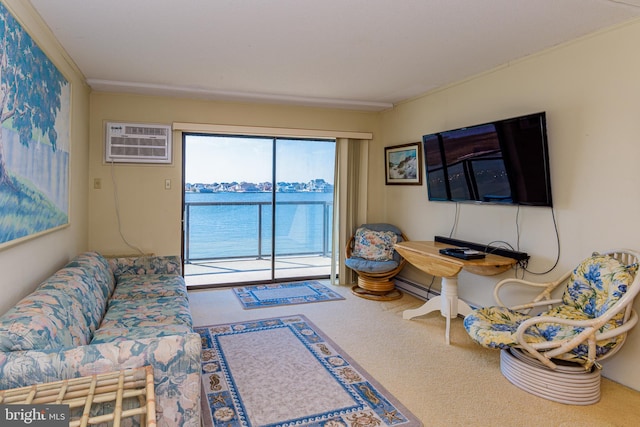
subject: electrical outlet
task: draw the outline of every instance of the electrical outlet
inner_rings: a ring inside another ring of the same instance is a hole
[[[171,180],[169,179],[165,179],[165,190],[170,190],[171,188]]]
[[[94,182],[93,185],[94,189],[101,189],[102,187],[101,179],[99,178],[94,178]]]

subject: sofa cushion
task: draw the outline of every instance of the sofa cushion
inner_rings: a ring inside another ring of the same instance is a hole
[[[192,332],[192,320],[187,299],[180,297],[160,297],[154,298],[123,300],[112,300],[109,304],[109,308],[100,327],[95,333],[91,342],[92,344],[108,342],[114,342],[131,339],[140,339],[184,334]]]
[[[56,290],[67,293],[79,303],[82,308],[81,313],[84,319],[84,325],[88,330],[87,337],[99,326],[105,312],[107,302],[103,292],[102,287],[98,286],[93,275],[86,274],[86,269],[78,267],[65,267],[55,273],[39,286],[38,290]]]
[[[103,327],[97,330],[92,339],[91,344],[126,341],[131,340],[138,340],[150,338],[156,338],[175,335],[185,335],[194,331],[190,326],[178,324],[164,324],[160,327],[156,326],[138,326],[130,328],[113,326]]]
[[[110,301],[108,310],[99,328],[108,327],[117,327],[134,328],[140,326],[185,325],[192,326],[192,320],[188,302],[185,298],[166,297],[150,298],[142,300],[114,300]]]
[[[108,262],[115,278],[118,282],[121,276],[132,275],[168,274],[182,275],[181,260],[179,256],[144,256],[142,257],[130,257],[110,258]]]
[[[42,290],[38,289],[20,301],[4,315],[0,319],[0,351],[48,350],[46,349],[67,348],[87,344],[90,336],[89,329],[84,322],[83,305],[76,299],[64,291],[53,289]]]
[[[146,275],[124,275],[119,277],[118,284],[111,298],[113,300],[131,300],[145,298],[176,297],[187,299],[188,297],[183,277],[175,274],[148,274]]]
[[[115,287],[115,280],[108,261],[101,255],[95,252],[88,252],[79,255],[66,265],[69,267],[76,267],[84,269],[86,275],[94,278],[97,285],[102,292],[105,298],[109,298]]]

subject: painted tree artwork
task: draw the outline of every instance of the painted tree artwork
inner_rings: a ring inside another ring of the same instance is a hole
[[[4,5],[0,2],[0,247],[64,227],[69,224],[69,166],[70,84]]]

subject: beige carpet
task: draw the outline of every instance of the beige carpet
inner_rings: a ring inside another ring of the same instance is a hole
[[[451,345],[447,346],[444,341],[444,318],[435,313],[411,320],[402,320],[402,311],[419,306],[424,302],[405,294],[400,300],[385,302],[366,300],[352,295],[349,287],[336,287],[335,290],[344,296],[345,300],[315,304],[275,307],[246,311],[239,307],[231,289],[189,291],[193,319],[196,326],[298,314],[304,314],[355,360],[427,426],[553,426],[557,427],[592,426],[640,426],[640,393],[603,378],[601,402],[587,406],[571,406],[553,402],[531,395],[512,385],[500,373],[499,352],[481,348],[469,339],[459,318],[452,322]]]

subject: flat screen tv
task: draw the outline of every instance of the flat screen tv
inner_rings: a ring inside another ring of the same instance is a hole
[[[552,207],[552,202],[545,112],[539,113],[441,132],[423,136],[424,157],[428,195],[429,200],[442,201],[509,204]]]

